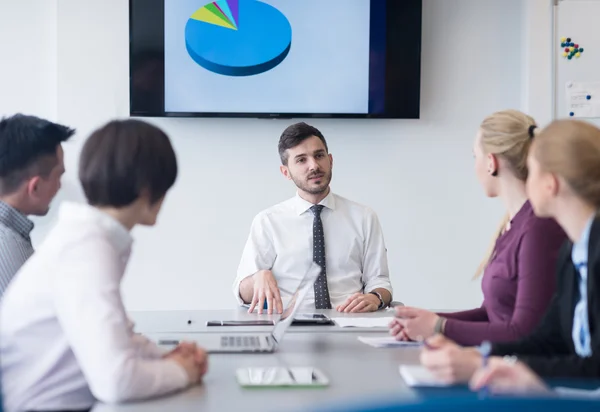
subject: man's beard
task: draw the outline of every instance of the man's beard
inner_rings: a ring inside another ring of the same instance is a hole
[[[321,194],[327,191],[332,178],[332,171],[327,172],[320,172],[312,173],[303,179],[296,178],[294,175],[291,175],[293,181],[298,188],[303,191],[310,194],[314,195]],[[321,180],[321,184],[317,186],[311,186],[309,179],[314,176],[318,176],[322,174]]]

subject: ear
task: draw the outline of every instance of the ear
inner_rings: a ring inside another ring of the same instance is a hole
[[[40,181],[41,178],[39,176],[35,176],[31,178],[26,182],[27,194],[30,196],[37,196],[37,192],[39,191]]]
[[[547,173],[545,178],[544,179],[544,186],[548,192],[553,196],[551,197],[556,197],[564,184],[557,176],[551,173]]]
[[[291,180],[291,176],[289,172],[289,168],[287,166],[283,165],[280,166],[280,171],[284,177],[285,177],[289,180]]]
[[[328,155],[330,162],[330,166],[333,167],[333,158],[332,154],[330,154]]]
[[[498,159],[494,154],[489,154],[487,155],[488,161],[488,173],[493,176],[497,175],[498,169],[499,164]]]

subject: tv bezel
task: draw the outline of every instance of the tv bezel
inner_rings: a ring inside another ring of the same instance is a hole
[[[371,0],[372,6],[385,7],[386,25],[385,104],[384,113],[302,113],[220,112],[170,112],[165,110],[164,41],[164,0],[129,0],[129,106],[130,116],[137,117],[217,118],[252,118],[283,119],[306,118],[385,119],[420,119],[422,22],[422,0]],[[147,52],[136,45],[136,19],[137,7],[141,7],[151,7],[159,11],[153,13],[152,21],[146,21],[145,25],[154,29],[146,35],[153,37],[155,44],[154,50],[148,54],[156,53],[161,69],[152,83],[156,95],[147,102],[150,108],[141,108],[138,103],[138,93],[134,85],[134,72],[139,59]]]

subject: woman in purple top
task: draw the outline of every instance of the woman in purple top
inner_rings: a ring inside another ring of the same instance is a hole
[[[474,143],[475,171],[487,197],[500,197],[506,208],[507,214],[492,245],[489,255],[483,262],[477,274],[483,273],[482,287],[484,300],[480,308],[461,312],[438,314],[426,310],[408,307],[399,307],[396,311],[396,318],[390,325],[390,333],[399,340],[422,340],[440,332],[461,345],[477,345],[486,340],[497,342],[512,341],[529,334],[538,324],[546,310],[555,291],[555,265],[559,250],[567,236],[554,220],[536,217],[527,198],[525,184],[528,173],[526,161],[530,145],[535,134],[536,124],[532,118],[514,109],[495,113],[485,119],[481,125]]]

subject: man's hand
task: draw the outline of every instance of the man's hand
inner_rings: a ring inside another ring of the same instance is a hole
[[[270,270],[262,270],[252,275],[254,284],[253,291],[253,298],[248,312],[252,313],[257,306],[258,308],[258,313],[262,315],[265,301],[267,302],[267,313],[272,315],[274,311],[280,315],[283,311],[283,306],[278,286],[273,274]]]
[[[426,310],[408,307],[396,307],[396,313],[397,319],[396,326],[402,326],[400,327],[396,327],[396,332],[394,335],[399,341],[404,339],[398,339],[398,335],[405,336],[412,340],[419,341],[433,336],[436,323],[439,317],[437,314]]]
[[[519,362],[512,364],[506,362],[501,358],[493,357],[489,359],[488,367],[479,370],[475,373],[470,383],[471,389],[476,391],[487,385],[492,393],[513,394],[541,394],[550,392],[548,388],[538,375],[537,375],[523,363]]]
[[[420,357],[421,363],[437,377],[447,384],[464,383],[468,382],[476,371],[482,365],[482,359],[480,353],[474,348],[463,348],[441,335],[437,335],[432,338],[427,340],[427,345],[431,348],[424,348]]]
[[[197,347],[195,343],[181,342],[175,349],[164,356],[165,359],[169,359],[174,361],[184,368],[187,374],[189,382],[192,385],[199,383],[208,370],[208,357],[206,352],[202,349]]]
[[[372,312],[377,311],[380,304],[378,297],[372,294],[355,293],[355,294],[349,297],[343,304],[338,306],[336,309],[339,312],[353,313],[357,313]]]

